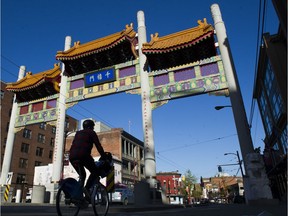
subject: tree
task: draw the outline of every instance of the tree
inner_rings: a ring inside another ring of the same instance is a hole
[[[189,201],[189,203],[190,203],[192,191],[194,188],[197,181],[197,177],[194,175],[192,173],[190,169],[188,169],[182,178],[182,185],[181,192],[184,196],[184,199]]]

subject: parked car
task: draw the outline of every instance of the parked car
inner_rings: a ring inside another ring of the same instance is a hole
[[[27,193],[26,196],[26,203],[31,203],[32,197],[31,193]]]
[[[112,202],[116,203],[120,203],[124,205],[126,205],[134,203],[134,193],[131,189],[127,187],[128,188],[115,188],[115,190],[112,194]]]

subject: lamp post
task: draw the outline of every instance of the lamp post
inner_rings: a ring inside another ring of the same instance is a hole
[[[217,110],[220,110],[226,107],[233,107],[230,105],[227,105],[223,106],[217,106],[213,107]]]
[[[239,164],[242,177],[244,177],[244,175],[242,167],[242,160],[240,160],[239,152],[237,150],[236,153],[237,154],[233,153],[226,153],[223,155],[230,155],[228,154],[234,155],[236,155],[238,160],[238,164]]]

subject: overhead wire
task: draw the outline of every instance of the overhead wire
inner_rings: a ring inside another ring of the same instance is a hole
[[[99,119],[104,123],[111,127],[115,127],[114,125],[107,121],[102,118],[94,113],[91,112],[91,111],[84,107],[79,104],[76,105],[78,106],[82,109],[89,113],[93,116],[97,118],[95,119]],[[10,59],[5,56],[1,54],[2,59],[3,58],[15,66],[19,69],[20,69],[20,66]],[[84,118],[88,118],[92,116],[88,116],[82,115],[84,114],[78,111],[73,107],[68,108],[71,109],[71,110]],[[17,78],[18,76],[13,73],[12,73],[6,69],[1,66],[1,69],[4,70],[10,74],[16,77]],[[24,81],[28,84],[29,84],[26,80]],[[59,102],[58,100],[57,102],[61,104],[60,100]],[[65,97],[66,99],[66,95],[62,95]],[[27,70],[24,71],[27,72]],[[59,94],[61,94],[60,91]]]
[[[249,124],[250,128],[252,127],[253,117],[254,117],[255,105],[255,100],[253,95],[255,90],[256,90],[257,74],[257,72],[259,57],[260,44],[262,44],[262,36],[264,31],[264,27],[266,10],[266,0],[264,0],[263,7],[263,11],[262,8],[262,0],[259,0],[258,20],[258,22],[257,27],[258,25],[257,31],[256,54],[255,59],[254,78],[253,87],[252,92],[253,90],[251,105],[250,111]]]
[[[184,145],[171,148],[167,148],[164,150],[156,152],[158,153],[162,152],[161,153],[170,151],[174,151],[179,149],[186,148],[197,145],[205,143],[212,142],[224,139],[238,135],[236,134],[231,134],[233,135],[229,135],[221,137],[211,139],[202,141],[201,142],[197,142],[192,144]]]

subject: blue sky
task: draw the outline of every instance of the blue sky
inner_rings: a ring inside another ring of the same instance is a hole
[[[219,4],[223,20],[225,24],[240,85],[248,120],[250,118],[255,70],[259,1],[253,0],[234,1],[222,0],[217,1],[205,0],[200,1],[184,0],[177,1],[167,0],[152,1],[118,0],[101,1],[87,0],[78,1],[74,0],[67,1],[63,0],[1,0],[1,80],[5,82],[16,82],[18,75],[19,67],[24,64],[27,70],[35,74],[52,68],[56,61],[55,56],[57,52],[64,49],[65,36],[72,36],[72,42],[79,41],[83,43],[121,31],[128,24],[133,23],[137,32],[137,12],[140,10],[144,11],[147,34],[147,40],[150,41],[150,35],[159,32],[159,37],[197,26],[197,20],[207,18],[208,23],[213,24],[210,7],[214,3]],[[233,155],[223,156],[228,152],[235,153],[240,150],[236,129],[231,108],[216,111],[214,107],[218,105],[230,105],[229,97],[200,95],[171,101],[167,104],[153,111],[153,125],[157,172],[178,171],[183,174],[189,169],[197,178],[214,176],[217,172],[217,165],[237,162]],[[103,122],[112,127],[122,128],[139,139],[143,140],[141,105],[141,96],[122,93],[120,94],[103,97],[81,102],[66,111],[67,113],[77,119],[92,118]],[[251,132],[254,147],[260,147],[263,151],[263,143],[264,133],[259,113],[255,108]],[[271,2],[267,0],[267,12],[265,18],[264,32],[276,33],[278,25]],[[232,175],[237,174],[238,166],[223,167],[224,171]]]

